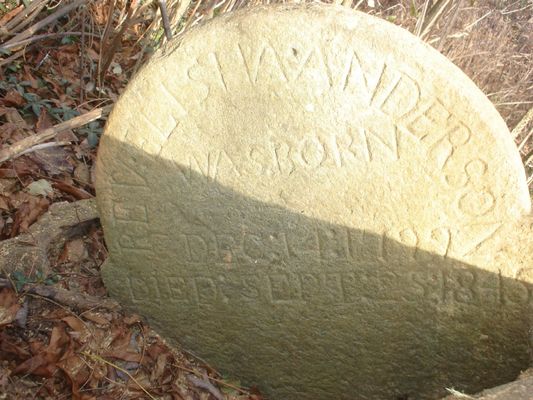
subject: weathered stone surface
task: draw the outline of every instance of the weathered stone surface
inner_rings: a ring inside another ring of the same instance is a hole
[[[50,255],[60,251],[67,240],[83,235],[98,218],[95,199],[89,199],[70,203],[64,202],[52,204],[49,209],[35,224],[31,225],[28,231],[14,238],[0,242],[0,272],[7,274],[18,271],[28,274],[38,271],[46,275],[52,273],[49,260]]]
[[[473,396],[470,396],[462,394],[449,396],[442,400],[463,400],[467,399],[488,400],[533,400],[533,368],[521,374],[518,380],[497,387],[485,390],[477,395]]]
[[[221,17],[193,30],[155,56],[130,85],[112,112],[99,150],[97,185],[99,208],[111,257],[102,273],[112,295],[147,317],[161,332],[245,383],[255,383],[273,399],[362,399],[439,398],[448,386],[471,393],[514,379],[529,361],[533,274],[530,203],[521,161],[504,123],[486,97],[449,61],[408,33],[381,20],[342,8],[316,6],[258,8]]]

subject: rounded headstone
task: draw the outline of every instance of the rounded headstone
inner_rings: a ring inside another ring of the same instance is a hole
[[[451,62],[406,31],[374,17],[331,5],[257,7],[217,18],[190,31],[158,52],[127,88],[111,113],[99,150],[96,186],[102,222],[110,256],[102,272],[110,294],[146,317],[166,337],[192,351],[245,384],[255,384],[272,399],[371,399],[438,398],[447,386],[472,392],[510,380],[528,365],[533,284],[530,203],[521,160],[503,120],[480,90]]]

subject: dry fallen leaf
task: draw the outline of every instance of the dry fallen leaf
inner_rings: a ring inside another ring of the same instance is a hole
[[[105,314],[97,312],[91,311],[87,311],[83,313],[83,318],[87,319],[101,326],[109,326],[110,322],[113,317],[111,314]]]
[[[65,182],[61,182],[59,181],[53,183],[53,186],[57,189],[72,196],[77,200],[88,199],[93,197],[93,196],[84,190],[80,188],[78,188]]]
[[[45,129],[50,128],[54,125],[46,109],[42,109],[38,119],[35,125],[35,128],[37,132],[39,132]]]
[[[44,377],[52,377],[58,368],[57,363],[65,351],[67,350],[70,339],[61,323],[53,327],[49,343],[44,349],[34,356],[26,360],[20,364],[13,370],[13,374],[32,374]]]
[[[15,292],[11,289],[4,288],[0,292],[0,327],[10,324],[16,319],[17,313],[22,306],[18,303],[18,298]]]
[[[59,257],[58,260],[59,263],[69,262],[76,263],[82,261],[88,257],[88,252],[84,241],[81,237],[70,241],[65,244],[63,251]]]
[[[9,91],[8,91],[4,97],[0,101],[2,103],[6,106],[13,106],[20,107],[24,105],[25,101],[21,94],[17,91],[17,90],[13,89]]]
[[[50,182],[45,179],[41,179],[31,183],[31,184],[26,187],[27,192],[32,195],[37,196],[41,196],[45,197],[49,196],[52,197],[54,193],[54,191],[50,183]]]
[[[63,174],[70,174],[73,170],[74,167],[70,161],[70,154],[65,147],[59,146],[52,147],[36,151],[30,154],[31,159],[35,161],[40,167],[43,170],[50,176],[57,176]]]
[[[44,212],[46,212],[50,204],[50,203],[47,199],[30,196],[28,200],[21,205],[15,214],[11,235],[11,238],[15,236],[20,232],[27,231],[30,225],[34,223]]]

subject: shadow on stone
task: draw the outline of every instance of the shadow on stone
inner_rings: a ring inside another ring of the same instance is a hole
[[[255,384],[272,399],[435,399],[445,395],[447,386],[470,394],[514,379],[530,362],[530,334],[533,303],[533,285],[494,274],[454,259],[407,246],[381,235],[334,224],[253,199],[253,193],[241,194],[184,167],[106,137],[102,152],[114,150],[113,154],[100,154],[102,174],[110,174],[97,187],[102,220],[111,258],[102,273],[110,293],[131,309],[143,314],[161,334],[210,362],[214,367],[245,384]]]

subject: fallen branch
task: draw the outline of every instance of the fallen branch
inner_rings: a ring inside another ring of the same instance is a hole
[[[2,66],[10,63],[19,57],[23,55],[24,55],[24,49],[23,49],[11,55],[7,58],[3,59],[0,59],[0,67]]]
[[[36,295],[51,299],[61,304],[69,306],[83,311],[98,308],[104,308],[108,310],[115,311],[120,309],[120,305],[114,300],[107,298],[102,298],[86,294],[46,285],[34,284],[25,284],[19,292],[22,295],[27,294]],[[9,288],[16,290],[11,280],[4,278],[0,278],[0,288]]]
[[[49,24],[55,21],[63,16],[68,13],[82,5],[85,4],[86,0],[78,0],[59,9],[54,13],[43,19],[17,35],[11,39],[7,41],[4,45],[9,45],[16,42],[19,42],[31,36]]]
[[[100,118],[108,114],[112,107],[113,106],[106,106],[104,107],[98,108],[47,129],[37,134],[23,139],[4,149],[0,150],[0,163],[17,157],[23,154],[36,145],[53,138],[58,134],[66,130],[80,127]]]
[[[47,0],[39,0],[35,1],[32,1],[28,6],[23,8],[15,17],[6,23],[4,27],[7,34],[16,34],[16,31],[20,30],[18,27],[21,22],[26,22],[27,20],[32,21],[32,18],[29,18],[30,14],[32,14],[37,9],[41,10],[47,4]]]
[[[72,32],[68,32],[48,33],[46,34],[36,35],[26,39],[16,42],[2,46],[1,48],[7,50],[17,47],[26,45],[40,40],[69,36],[80,36],[84,35],[96,37],[99,37],[99,35],[91,33],[85,32]]]
[[[17,16],[5,26],[8,36],[15,36],[19,32],[26,28],[29,25],[31,25],[45,7],[48,1],[49,0],[45,0],[41,2],[36,0],[31,3],[29,7],[25,9],[26,13],[21,13]]]
[[[62,146],[70,144],[70,142],[64,141],[62,142],[54,142],[42,143],[34,146],[26,150],[22,153],[19,155],[24,155],[32,152],[41,150],[53,147]]]
[[[167,9],[166,0],[160,0],[158,1],[161,15],[165,34],[167,40],[170,41],[172,38],[172,33],[169,20]]]
[[[532,106],[529,110],[511,132],[513,138],[515,139],[519,138],[529,125],[529,123],[533,121],[533,108]],[[523,148],[529,138],[528,135],[522,141],[519,146],[519,152]]]

